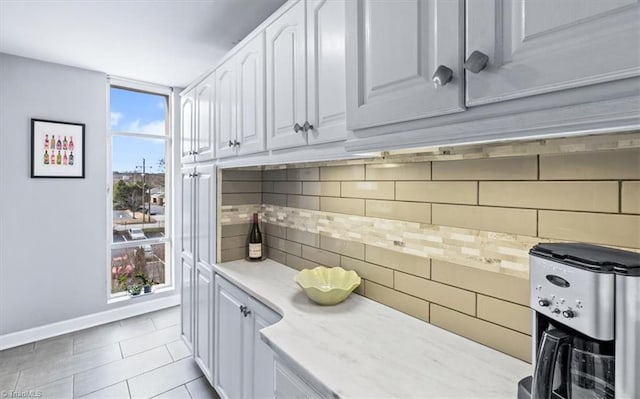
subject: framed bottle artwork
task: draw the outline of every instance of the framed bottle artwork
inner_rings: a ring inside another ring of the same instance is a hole
[[[31,178],[84,178],[85,124],[35,119],[31,119]]]

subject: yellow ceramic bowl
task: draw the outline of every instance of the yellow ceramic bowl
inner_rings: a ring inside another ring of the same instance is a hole
[[[361,279],[355,271],[347,271],[340,267],[326,268],[328,267],[317,267],[313,269],[305,269],[301,271],[296,275],[295,280],[304,291],[309,298],[320,305],[334,305],[343,301],[349,296],[352,291],[360,285]]]

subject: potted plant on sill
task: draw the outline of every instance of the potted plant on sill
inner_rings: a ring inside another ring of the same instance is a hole
[[[135,277],[140,280],[142,286],[145,294],[150,293],[151,293],[152,289],[152,285],[155,285],[159,283],[149,278],[148,278],[146,274],[142,273],[137,273],[136,272]]]
[[[128,274],[121,274],[118,278],[119,285],[122,290],[127,292],[130,296],[136,296],[141,293],[143,289],[143,285],[132,282]]]

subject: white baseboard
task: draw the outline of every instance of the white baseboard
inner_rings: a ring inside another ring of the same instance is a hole
[[[180,295],[173,295],[120,307],[67,320],[12,333],[0,336],[0,350],[9,348],[52,337],[111,322],[170,307],[175,306],[180,304]]]

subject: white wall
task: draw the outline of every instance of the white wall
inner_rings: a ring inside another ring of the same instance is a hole
[[[104,73],[96,72],[33,60],[0,53],[0,335],[44,325],[147,300],[153,300],[173,293],[164,293],[115,304],[107,305],[107,234],[106,207],[110,206],[107,195],[106,144],[107,81]],[[30,179],[30,118],[85,123],[85,179]]]

